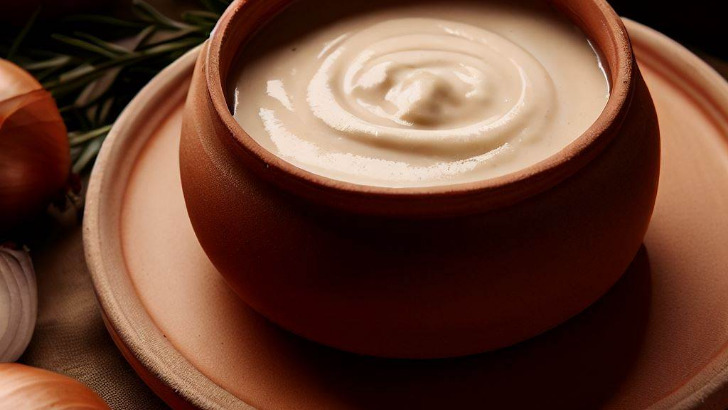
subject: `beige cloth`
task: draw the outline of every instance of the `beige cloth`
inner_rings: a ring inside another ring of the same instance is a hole
[[[31,343],[20,361],[26,364],[47,369],[70,376],[86,384],[99,394],[114,409],[160,409],[167,408],[136,375],[115,346],[104,325],[84,258],[81,226],[73,211],[69,211],[43,229],[44,239],[42,243],[34,244],[31,249],[37,277],[39,301],[39,316]]]

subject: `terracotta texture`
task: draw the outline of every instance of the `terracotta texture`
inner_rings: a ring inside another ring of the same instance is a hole
[[[275,323],[309,339],[344,350],[376,356],[422,358],[458,356],[500,348],[534,336],[577,314],[604,294],[622,275],[642,243],[654,205],[659,168],[659,132],[652,100],[635,63],[624,25],[604,1],[561,1],[554,4],[577,22],[603,52],[612,75],[612,96],[599,120],[563,152],[518,173],[476,183],[430,188],[396,189],[358,186],[321,177],[294,167],[259,147],[232,118],[222,90],[238,48],[250,33],[286,1],[238,1],[228,9],[197,63],[188,97],[180,150],[182,184],[189,215],[199,241],[218,270],[244,301]]]
[[[152,388],[176,408],[183,401],[200,408],[320,409],[325,408],[485,408],[724,409],[728,407],[728,287],[726,244],[728,235],[728,83],[687,50],[648,28],[627,22],[638,59],[657,106],[662,132],[662,165],[657,203],[644,243],[647,252],[640,251],[620,281],[594,305],[557,328],[512,347],[465,358],[419,361],[378,359],[337,351],[306,341],[274,326],[250,309],[231,290],[200,247],[188,217],[180,184],[178,148],[184,98],[197,52],[193,52],[165,70],[132,102],[111,132],[100,155],[90,183],[84,222],[86,257],[99,300],[117,344]]]

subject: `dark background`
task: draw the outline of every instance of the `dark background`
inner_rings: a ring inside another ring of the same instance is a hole
[[[709,53],[724,60],[728,60],[728,13],[724,10],[728,9],[728,0],[690,0],[686,1],[668,0],[607,0],[620,15],[630,18],[653,28],[692,48]]]
[[[630,18],[658,30],[691,48],[704,51],[724,60],[728,60],[728,31],[725,27],[728,23],[728,14],[723,10],[728,9],[728,0],[690,0],[686,1],[668,0],[607,0],[620,15]],[[1,26],[14,25],[21,25],[40,3],[50,15],[74,12],[87,12],[107,8],[123,9],[131,0],[0,0],[0,34],[7,35]],[[176,17],[181,9],[200,7],[199,0],[147,0],[162,11]]]

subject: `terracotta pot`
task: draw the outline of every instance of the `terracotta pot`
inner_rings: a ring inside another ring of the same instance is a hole
[[[612,94],[602,115],[584,134],[557,155],[514,174],[478,182],[441,187],[397,189],[361,186],[334,180],[301,170],[269,153],[248,136],[230,114],[224,90],[236,54],[246,39],[289,1],[283,0],[238,0],[226,11],[197,63],[186,107],[180,151],[182,184],[189,215],[203,249],[236,293],[250,306],[275,323],[306,338],[347,351],[384,357],[428,358],[464,355],[508,346],[543,332],[580,312],[604,294],[623,273],[639,249],[653,209],[659,175],[659,132],[652,99],[636,66],[624,25],[604,0],[564,0],[552,2],[586,32],[601,51],[611,72]]]

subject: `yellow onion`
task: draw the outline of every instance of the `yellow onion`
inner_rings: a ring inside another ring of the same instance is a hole
[[[28,345],[34,330],[37,316],[37,289],[35,275],[30,257],[27,251],[10,249],[0,245],[0,362],[12,362],[18,360]]]
[[[69,409],[79,409],[92,410],[109,408],[104,401],[85,385],[69,377],[45,370],[14,363],[0,364],[0,409],[20,409],[29,410],[52,409],[60,410]]]
[[[0,234],[14,227],[46,208],[49,202],[62,192],[67,182],[70,168],[70,150],[65,126],[52,96],[29,74],[9,61],[0,59]]]

